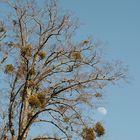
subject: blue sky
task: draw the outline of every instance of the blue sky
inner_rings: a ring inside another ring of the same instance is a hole
[[[95,38],[103,42],[105,49],[106,56],[109,60],[118,59],[123,61],[129,68],[129,83],[121,83],[115,86],[111,86],[105,90],[105,106],[107,107],[108,113],[105,117],[102,117],[102,120],[105,124],[107,128],[107,135],[102,139],[107,140],[136,140],[140,139],[139,131],[140,123],[140,92],[139,94],[140,89],[140,85],[139,81],[140,77],[140,43],[140,0],[68,0],[60,0],[62,8],[67,10],[72,11],[73,15],[78,17],[83,24],[77,32],[77,38],[82,39],[87,36],[91,35]]]
[[[140,76],[139,72],[140,72],[140,21],[140,0],[60,0],[60,4],[63,9],[71,11],[74,15],[80,19],[82,25],[77,32],[77,39],[81,39],[85,38],[90,35],[91,35],[98,40],[102,41],[105,48],[105,53],[106,58],[110,60],[117,59],[122,60],[129,68],[129,83],[120,83],[119,85],[113,86],[108,87],[105,91],[105,105],[109,113],[105,116],[99,116],[99,120],[103,121],[107,129],[107,133],[103,140],[139,140],[140,138],[139,132],[140,128],[140,100],[139,102],[140,96],[140,81],[139,83]]]

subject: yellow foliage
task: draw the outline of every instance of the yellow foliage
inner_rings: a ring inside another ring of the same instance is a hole
[[[46,93],[41,93],[43,92],[39,93],[35,94],[37,95],[32,95],[28,98],[30,99],[28,100],[31,107],[44,108],[47,102],[47,100],[45,94]]]
[[[14,69],[15,69],[13,65],[11,64],[9,64],[5,66],[5,73],[10,73],[8,74],[13,73]]]
[[[105,134],[105,129],[101,123],[99,121],[97,124],[96,122],[95,128],[94,128],[96,133],[97,133],[98,138],[99,137]]]
[[[28,80],[28,87],[32,87],[36,85],[34,84],[36,84],[34,80],[30,80],[29,82]]]
[[[70,121],[71,120],[67,117],[63,118],[64,122],[66,122],[66,123]]]
[[[44,93],[38,93],[37,96],[38,100],[39,99],[41,107],[44,107],[46,103],[46,98]]]
[[[44,51],[40,51],[38,54],[38,55],[40,58],[42,60],[46,58],[46,52]]]
[[[18,78],[23,78],[26,74],[26,68],[25,64],[21,64],[18,70]]]
[[[86,140],[95,140],[96,136],[95,131],[94,133],[94,129],[90,128],[87,128],[87,127],[83,129],[82,133],[82,137]]]
[[[32,69],[31,67],[30,73],[31,75],[35,75],[36,73],[36,71],[34,67]]]
[[[59,111],[63,114],[66,110],[66,107],[64,106],[60,106],[56,109]]]
[[[78,52],[73,52],[71,53],[71,57],[76,60],[80,60],[81,58],[81,53],[77,51]]]
[[[97,93],[96,92],[95,97],[102,97],[102,94],[101,93]]]
[[[36,95],[31,95],[28,100],[30,106],[33,107],[40,107],[41,104],[39,100]]]
[[[21,48],[21,53],[23,56],[27,56],[28,57],[32,56],[32,51],[33,49],[31,44],[30,44],[26,45],[26,46]]]

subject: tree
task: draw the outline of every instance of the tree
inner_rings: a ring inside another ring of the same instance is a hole
[[[15,140],[24,140],[29,139],[29,135],[33,128],[37,126],[33,125],[42,123],[44,128],[52,124],[54,135],[57,134],[57,137],[52,135],[46,128],[48,134],[36,136],[31,140],[42,140],[46,139],[65,140],[65,139],[69,140],[77,137],[78,139],[93,140],[105,134],[105,129],[101,122],[93,123],[91,120],[92,116],[85,117],[85,113],[83,108],[87,108],[89,110],[95,109],[96,104],[92,103],[95,100],[102,97],[102,89],[108,85],[126,77],[125,70],[118,62],[113,64],[105,61],[100,52],[97,43],[88,38],[79,42],[73,40],[74,33],[78,26],[78,22],[68,14],[58,13],[57,1],[53,0],[46,0],[41,4],[36,0],[3,0],[4,4],[11,14],[2,16],[0,27],[0,72],[2,76],[0,80],[1,84],[0,103],[1,103],[0,110],[0,135],[2,140],[6,139]]]

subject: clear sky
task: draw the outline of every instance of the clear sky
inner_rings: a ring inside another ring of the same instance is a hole
[[[103,140],[140,140],[140,81],[139,83],[140,77],[140,18],[140,0],[60,0],[62,8],[73,12],[75,16],[77,16],[84,25],[85,26],[81,26],[77,33],[78,38],[83,38],[89,35],[93,35],[95,38],[104,42],[105,46],[106,57],[111,60],[116,59],[122,60],[129,68],[129,84],[125,83],[122,83],[117,86],[113,86],[109,87],[106,91],[105,104],[109,113],[106,116],[102,118],[107,128],[107,133]]]
[[[107,133],[103,140],[140,140],[140,79],[140,20],[140,0],[60,0],[60,4],[63,9],[71,11],[74,15],[74,16],[78,17],[83,24],[77,32],[77,39],[82,39],[87,36],[91,35],[95,38],[103,42],[105,48],[106,58],[110,59],[110,60],[114,59],[118,59],[123,61],[129,68],[129,83],[122,83],[118,85],[109,87],[105,92],[105,105],[108,111],[108,114],[99,118],[103,121],[107,129]]]

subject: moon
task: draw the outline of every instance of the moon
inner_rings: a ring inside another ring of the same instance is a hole
[[[107,111],[105,107],[99,107],[98,106],[97,111],[103,115],[107,115]]]

